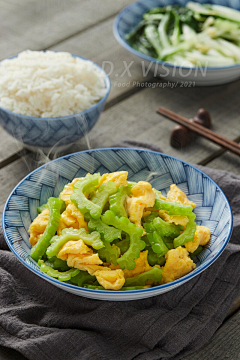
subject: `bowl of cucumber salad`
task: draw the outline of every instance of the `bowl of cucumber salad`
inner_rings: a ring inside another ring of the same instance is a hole
[[[155,76],[159,76],[166,80],[178,82],[189,82],[189,85],[216,85],[230,82],[240,78],[240,3],[236,1],[211,1],[207,3],[176,0],[170,3],[164,0],[145,0],[136,2],[122,10],[115,19],[113,30],[117,40],[122,46],[133,54],[145,67],[153,72]]]

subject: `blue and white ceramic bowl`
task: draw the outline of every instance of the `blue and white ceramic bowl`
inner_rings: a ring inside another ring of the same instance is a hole
[[[164,80],[168,80],[178,82],[183,86],[203,86],[218,85],[231,82],[240,78],[240,64],[238,64],[231,66],[204,68],[196,67],[174,66],[174,65],[148,56],[132,48],[125,39],[125,36],[135,28],[142,19],[143,14],[154,7],[170,5],[174,4],[183,6],[190,0],[141,0],[131,4],[122,10],[117,16],[114,23],[113,30],[115,37],[119,43],[135,57],[139,61],[156,74],[160,75]],[[240,10],[240,0],[197,0],[201,3],[211,3],[229,7]]]
[[[32,172],[17,185],[8,198],[3,213],[3,230],[5,238],[10,248],[21,262],[30,270],[47,281],[64,290],[77,295],[95,299],[119,301],[140,299],[155,296],[174,289],[198,275],[213,263],[223,251],[230,237],[232,229],[232,214],[228,200],[217,184],[205,174],[191,165],[173,157],[156,152],[143,150],[118,148],[99,149],[80,152],[65,156],[44,165]],[[37,215],[37,207],[46,202],[51,195],[57,197],[65,185],[75,178],[84,176],[88,173],[100,172],[100,174],[122,170],[128,171],[130,181],[148,180],[154,188],[161,190],[164,196],[173,182],[186,193],[189,199],[196,203],[195,211],[197,224],[209,227],[212,233],[210,243],[196,259],[197,266],[195,270],[187,275],[171,283],[147,289],[131,291],[106,291],[86,289],[56,280],[41,272],[37,264],[30,256],[29,236],[27,232],[31,222]]]
[[[86,135],[94,126],[98,120],[104,108],[106,100],[109,94],[111,86],[109,77],[103,69],[98,64],[92,63],[104,73],[105,78],[106,94],[102,99],[90,108],[84,111],[68,116],[47,118],[43,118],[21,115],[10,111],[0,107],[0,125],[12,136],[22,143],[29,149],[34,151],[40,147],[45,153],[51,150],[56,151],[65,149]],[[88,59],[72,54],[73,57],[78,57],[84,60],[89,61]]]

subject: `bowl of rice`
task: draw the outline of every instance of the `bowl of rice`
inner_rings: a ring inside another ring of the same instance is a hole
[[[48,151],[52,149],[57,150],[67,148],[87,134],[96,123],[103,109],[111,87],[109,78],[102,68],[93,62],[85,58],[65,52],[41,51],[33,51],[27,50],[14,57],[3,60],[0,64],[0,125],[11,135],[31,150],[38,148]]]

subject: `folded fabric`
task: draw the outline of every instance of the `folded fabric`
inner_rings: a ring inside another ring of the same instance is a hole
[[[93,300],[76,296],[57,288],[38,277],[22,265],[8,249],[0,229],[0,279],[1,283],[0,302],[0,344],[19,351],[27,358],[33,360],[91,360],[95,359],[104,360],[154,360],[181,359],[206,344],[225,318],[233,302],[240,294],[240,177],[229,173],[208,168],[200,168],[215,180],[223,190],[230,201],[234,219],[232,236],[230,242],[218,260],[201,274],[179,287],[165,294],[148,299],[125,302],[112,302]],[[135,147],[161,151],[158,147],[148,144],[131,141],[118,144],[123,147]]]

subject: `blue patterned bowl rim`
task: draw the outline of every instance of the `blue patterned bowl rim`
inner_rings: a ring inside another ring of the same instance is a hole
[[[74,54],[70,53],[73,57],[77,57],[83,60],[92,62],[95,66],[103,72],[105,76],[105,86],[107,90],[107,91],[104,97],[98,102],[91,107],[81,112],[75,114],[59,117],[47,117],[45,118],[30,116],[15,113],[0,106],[1,110],[12,115],[17,116],[21,118],[35,120],[37,121],[48,120],[54,121],[75,118],[78,114],[79,116],[84,115],[89,112],[96,108],[100,105],[105,102],[110,92],[111,88],[111,83],[109,77],[102,67],[97,64],[91,60],[81,56]],[[19,55],[16,55],[9,58],[3,60],[9,60],[18,56]],[[54,51],[57,52],[61,52],[59,51]]]
[[[222,253],[226,246],[229,240],[232,233],[233,223],[233,218],[230,204],[226,196],[222,190],[214,180],[202,171],[198,169],[193,165],[182,160],[166,154],[158,152],[136,148],[124,148],[116,147],[114,148],[102,148],[87,150],[66,155],[47,163],[36,169],[30,173],[18,183],[18,185],[13,189],[6,202],[3,210],[2,221],[3,234],[9,247],[18,259],[21,262],[30,270],[44,279],[46,279],[51,282],[69,288],[77,289],[82,292],[91,293],[100,293],[116,295],[119,294],[126,294],[126,291],[122,291],[96,290],[84,288],[69,284],[55,279],[43,273],[39,270],[34,269],[19,256],[17,252],[12,245],[9,239],[5,230],[5,212],[9,201],[12,195],[19,186],[28,178],[33,174],[39,170],[45,167],[46,165],[71,156],[84,153],[90,153],[98,151],[121,150],[140,151],[154,154],[158,155],[179,161],[189,166],[202,174],[210,180],[223,195],[228,205],[230,216],[230,229],[226,239],[216,255],[201,268],[202,269],[197,268],[192,272],[179,279],[167,284],[160,285],[150,288],[138,290],[131,290],[127,291],[128,294],[133,293],[141,293],[146,292],[150,293],[155,291],[160,288],[162,289],[171,287],[178,284],[183,283],[189,280],[198,275],[211,265]]]
[[[189,70],[190,69],[195,69],[194,67],[192,68],[185,66],[174,65],[170,63],[161,60],[157,60],[157,59],[144,54],[138,51],[133,48],[120,36],[119,31],[119,24],[124,15],[132,9],[140,4],[145,3],[148,1],[146,0],[139,0],[127,6],[122,10],[119,12],[114,21],[113,26],[113,33],[117,41],[127,50],[131,52],[135,55],[147,61],[153,62],[154,63],[163,64],[167,66],[172,68]],[[215,67],[207,67],[207,70],[210,71],[225,70],[240,67],[240,64],[236,64],[234,65],[223,66]],[[224,6],[222,3],[220,4]],[[210,1],[206,2],[209,3]]]

